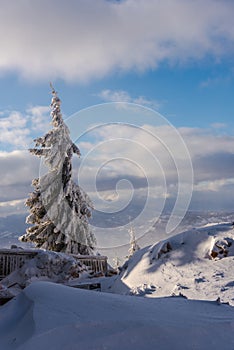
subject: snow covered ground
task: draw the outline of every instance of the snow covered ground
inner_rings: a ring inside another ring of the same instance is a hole
[[[228,302],[234,306],[234,231],[232,223],[222,223],[220,224],[211,224],[199,229],[193,229],[179,234],[140,250],[130,259],[126,267],[121,274],[116,277],[114,283],[106,290],[114,293],[144,295],[151,297],[159,297],[177,295],[181,294],[191,299],[211,300],[215,300],[219,297],[223,302]]]
[[[191,349],[195,350],[212,349],[234,350],[234,269],[234,232],[232,223],[209,224],[202,228],[194,229],[181,233],[138,251],[126,264],[120,275],[111,277],[96,278],[91,281],[102,283],[102,292],[83,290],[45,281],[34,281],[12,300],[0,308],[0,350],[41,350],[47,348],[51,350],[93,350],[105,349],[144,350],[157,349],[164,350]],[[80,280],[73,279],[75,286]],[[82,283],[86,282],[83,275]],[[26,272],[22,269],[21,274]]]
[[[143,350],[158,349],[163,350],[192,349],[196,350],[218,349],[229,350],[234,349],[234,309],[227,305],[220,305],[216,302],[196,301],[187,300],[183,298],[165,298],[151,299],[86,291],[46,282],[34,282],[13,300],[1,308],[0,319],[0,335],[1,349],[8,350],[42,350],[46,349],[55,350],[71,350],[80,349],[84,350],[115,349],[134,350],[139,349]]]

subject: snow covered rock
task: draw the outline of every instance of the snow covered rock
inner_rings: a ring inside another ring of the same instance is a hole
[[[133,287],[130,291],[129,293],[130,295],[141,296],[145,296],[147,294],[152,294],[156,289],[157,288],[153,285],[144,284],[142,285],[137,287]]]
[[[223,258],[228,256],[229,255],[234,255],[234,241],[233,239],[229,237],[221,238],[221,239],[214,237],[211,248],[209,253],[209,257],[214,259],[215,258]]]
[[[167,241],[161,241],[161,242],[156,244],[152,246],[151,250],[150,254],[151,253],[150,263],[152,263],[153,260],[158,259],[164,254],[165,254],[171,251],[172,249],[172,247],[170,241],[166,240]]]

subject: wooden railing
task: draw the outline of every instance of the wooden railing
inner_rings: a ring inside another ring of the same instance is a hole
[[[95,273],[103,273],[105,276],[107,272],[107,257],[105,256],[92,256],[86,255],[88,256],[82,255],[72,255],[73,257],[81,262],[88,267],[90,267],[90,270],[94,272]]]
[[[18,250],[12,249],[0,249],[0,280],[7,276],[18,268],[22,267],[26,260],[32,259],[34,257],[38,254],[38,250],[22,250],[16,249]],[[72,255],[73,257],[81,262],[88,267],[90,267],[90,270],[95,273],[100,273],[106,275],[107,271],[107,256],[100,256]]]
[[[38,253],[31,250],[30,251],[24,250],[16,250],[18,251],[11,249],[1,249],[0,252],[0,279],[2,279],[17,269],[23,266],[23,265],[26,261],[27,260],[31,259]]]

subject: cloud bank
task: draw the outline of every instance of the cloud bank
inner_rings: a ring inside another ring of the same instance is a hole
[[[152,114],[151,110],[127,103],[130,97],[126,92],[122,91],[115,94],[116,100],[119,94],[125,96],[127,102],[122,105],[114,104],[115,109],[109,109],[110,104],[101,105],[101,112],[96,105],[92,114],[89,109],[83,111],[83,120],[80,114],[72,118],[68,118],[67,122],[71,132],[75,130],[73,141],[77,143],[81,151],[82,157],[73,161],[74,178],[90,195],[97,209],[113,212],[127,205],[129,200],[134,199],[134,210],[149,197],[154,199],[155,205],[163,205],[164,200],[172,202],[177,198],[179,180],[183,185],[183,190],[188,193],[194,184],[194,188],[192,204],[192,209],[219,209],[223,208],[233,210],[232,199],[234,195],[234,136],[222,134],[217,136],[217,129],[225,127],[223,124],[211,125],[210,129],[192,128],[185,127],[177,129],[165,122],[165,118]],[[40,160],[30,154],[24,150],[24,142],[49,130],[49,108],[42,106],[35,106],[28,109],[25,114],[17,111],[3,111],[0,121],[0,140],[7,151],[0,152],[0,175],[1,179],[0,190],[0,215],[23,210],[23,201],[31,190],[30,185],[32,179],[39,176]],[[189,164],[186,157],[190,157],[194,171],[194,182],[192,182]],[[180,144],[181,136],[188,149],[188,154]],[[109,89],[104,95],[108,97],[113,95]],[[100,116],[104,118],[96,127],[97,120]],[[120,120],[122,123],[113,123],[112,120]],[[78,125],[81,130],[77,135]],[[25,139],[21,133],[26,133]]]
[[[85,185],[91,183],[89,176],[96,172],[98,176],[96,180],[100,182],[100,191],[109,190],[111,186],[114,188],[114,181],[124,175],[126,180],[135,182],[134,188],[142,188],[147,186],[147,182],[143,180],[143,175],[147,172],[148,177],[154,177],[158,178],[158,185],[161,179],[164,175],[168,185],[174,187],[178,180],[178,169],[173,158],[173,154],[178,146],[178,141],[175,132],[170,126],[164,125],[160,126],[144,125],[144,129],[136,129],[123,125],[108,125],[100,128],[98,132],[100,137],[96,143],[90,144],[88,149],[83,151],[83,157],[88,150],[88,160],[84,159],[85,165],[90,168],[85,177]],[[177,129],[186,144],[193,165],[195,190],[219,191],[225,185],[229,186],[233,184],[234,165],[234,137],[229,135],[223,135],[217,136],[212,129],[192,128],[187,128],[183,127]],[[137,159],[141,160],[144,159],[144,168],[137,168]],[[187,169],[183,165],[183,158],[181,158],[181,166],[180,171],[186,174]],[[154,156],[160,166],[156,163],[152,163],[152,157],[146,154],[149,152]],[[148,133],[142,130],[148,130],[152,135],[157,135],[157,140]],[[118,156],[122,155],[127,157],[121,160]],[[98,150],[93,153],[89,151],[96,148]],[[161,140],[166,141],[167,149]],[[99,151],[97,146],[100,142],[101,147]],[[103,163],[103,167],[99,166]]]
[[[165,1],[155,0],[148,1],[142,0],[111,1],[101,0],[50,0],[13,1],[2,0],[0,16],[0,45],[1,49],[0,68],[1,73],[14,71],[27,79],[50,79],[61,78],[67,80],[85,80],[95,77],[101,77],[115,70],[136,70],[143,71],[147,69],[156,68],[161,62],[166,61],[173,64],[185,63],[191,60],[200,60],[209,54],[218,60],[224,56],[233,54],[234,48],[234,23],[233,19],[234,3],[228,0],[169,0]]]

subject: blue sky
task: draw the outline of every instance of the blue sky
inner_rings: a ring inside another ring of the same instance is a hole
[[[30,188],[30,180],[38,174],[38,163],[24,152],[32,143],[32,138],[41,135],[48,129],[50,96],[49,82],[52,81],[61,98],[63,114],[67,117],[85,108],[106,102],[118,102],[135,103],[157,111],[162,115],[179,131],[189,150],[194,168],[194,190],[191,209],[200,210],[233,210],[234,181],[233,173],[234,143],[234,26],[233,22],[234,2],[227,0],[169,0],[164,2],[157,0],[135,0],[115,1],[99,0],[45,1],[33,0],[28,3],[22,0],[9,2],[2,0],[1,4],[0,23],[0,43],[1,47],[0,68],[0,132],[0,172],[1,178],[0,215],[5,215],[25,211],[22,204]],[[169,191],[168,196],[175,200],[176,184],[172,175],[168,175]],[[89,139],[90,146],[83,142],[81,148],[83,156],[96,144],[97,139]],[[120,176],[113,165],[112,172],[113,178],[103,177],[109,184]],[[106,130],[99,135],[111,138],[117,130]],[[128,168],[125,174],[129,180],[133,175]],[[112,150],[113,156],[119,152],[118,147]],[[110,201],[111,193],[105,193],[106,198]],[[101,122],[94,117],[93,124]],[[152,150],[157,153],[157,147]]]
[[[213,124],[218,123],[227,124],[225,132],[234,132],[233,118],[234,104],[233,94],[234,90],[234,72],[233,63],[230,59],[224,58],[218,63],[213,62],[212,58],[207,58],[198,62],[192,62],[184,66],[176,65],[161,64],[157,69],[140,72],[132,70],[125,72],[114,72],[100,79],[95,78],[87,82],[68,82],[61,79],[53,79],[54,83],[62,98],[64,114],[70,115],[83,108],[111,100],[111,93],[105,98],[101,97],[101,92],[108,90],[113,93],[125,91],[133,100],[141,96],[148,101],[152,101],[152,107],[157,110],[176,126],[209,127]],[[5,74],[0,78],[1,102],[1,109],[19,110],[24,113],[29,106],[40,105],[46,105],[50,104],[49,85],[49,79],[42,82],[23,80],[16,74]]]

